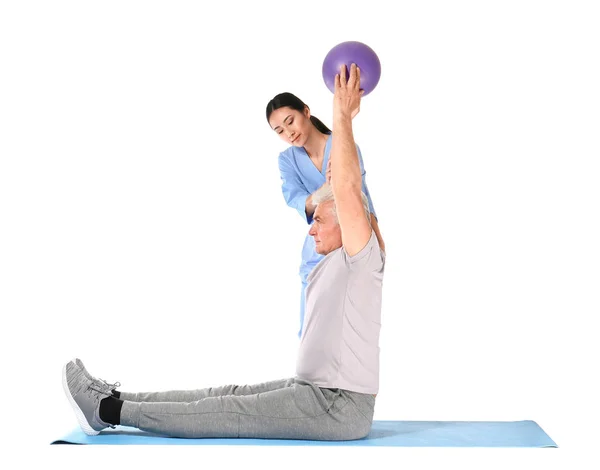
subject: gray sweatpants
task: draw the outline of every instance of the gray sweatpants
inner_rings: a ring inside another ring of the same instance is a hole
[[[144,393],[132,393],[122,392],[120,397],[124,402],[121,411],[121,424],[168,436],[188,438],[223,437],[232,438],[267,438],[329,440],[350,440],[364,438],[369,432],[372,424],[375,401],[375,396],[339,389],[320,388],[310,382],[297,378],[290,378],[252,385],[230,385],[221,387],[187,391],[175,391]]]

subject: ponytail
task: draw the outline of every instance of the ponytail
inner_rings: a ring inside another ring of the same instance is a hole
[[[331,134],[332,132],[330,129],[317,118],[311,114],[310,119],[313,124],[321,133],[326,134]]]

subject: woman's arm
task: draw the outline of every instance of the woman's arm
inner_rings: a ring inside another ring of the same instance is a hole
[[[315,208],[312,202],[312,195],[306,188],[298,176],[295,169],[286,158],[280,155],[279,160],[279,167],[282,184],[282,192],[285,200],[288,206],[296,209],[301,216],[310,224],[311,223]]]
[[[312,201],[312,196],[324,186],[329,182],[327,180],[318,190],[308,196],[306,200],[305,208],[306,216],[307,214],[307,219],[312,219],[312,217],[316,208],[316,206]]]

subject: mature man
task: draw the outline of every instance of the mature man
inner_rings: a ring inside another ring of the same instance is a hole
[[[211,437],[308,439],[315,440],[349,440],[363,438],[370,432],[379,380],[379,343],[382,283],[385,259],[371,226],[367,199],[361,191],[361,174],[352,131],[352,120],[360,108],[360,70],[353,64],[347,79],[345,66],[336,77],[331,156],[331,181],[312,200],[317,205],[309,233],[314,237],[317,251],[325,256],[309,275],[306,293],[306,314],[299,348],[295,377],[253,385],[234,385],[196,390],[141,393],[118,392],[115,386],[90,376],[80,360],[69,362],[63,369],[63,385],[83,430],[90,435],[98,434],[104,428],[121,424],[168,436],[191,438]]]

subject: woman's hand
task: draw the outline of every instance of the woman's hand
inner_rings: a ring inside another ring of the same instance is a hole
[[[345,118],[350,117],[351,120],[357,115],[360,110],[360,103],[361,97],[365,90],[360,90],[360,69],[352,62],[350,69],[349,77],[346,79],[346,65],[340,66],[340,74],[336,74],[335,80],[334,103],[334,117]]]
[[[331,184],[331,159],[329,159],[326,170],[326,182],[327,184]]]

